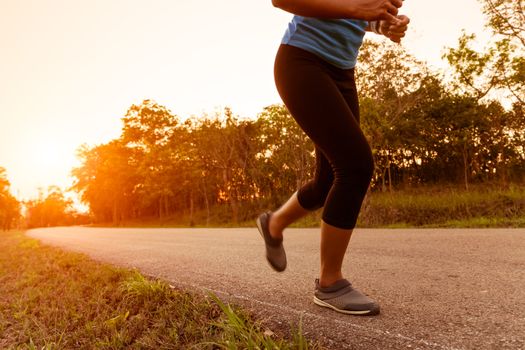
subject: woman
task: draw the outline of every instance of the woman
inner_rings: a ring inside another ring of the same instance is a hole
[[[371,149],[359,126],[359,108],[354,76],[354,69],[359,48],[366,30],[381,34],[398,43],[405,34],[409,21],[408,17],[397,15],[403,0],[273,0],[274,6],[295,14],[284,36],[275,60],[275,78],[278,91],[284,103],[297,123],[315,144],[316,158],[316,169],[314,178],[293,194],[289,200],[276,211],[263,213],[257,219],[257,226],[265,241],[267,260],[276,271],[283,271],[286,267],[286,256],[282,243],[284,229],[293,222],[310,212],[323,207],[320,246],[321,264],[320,275],[315,284],[314,303],[342,313],[360,315],[371,315],[380,313],[376,302],[359,292],[342,275],[342,262],[364,198],[370,183],[374,167]]]

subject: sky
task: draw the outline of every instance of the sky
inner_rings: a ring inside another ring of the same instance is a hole
[[[0,167],[6,168],[12,191],[19,199],[35,198],[39,190],[54,184],[67,189],[71,184],[70,170],[79,163],[75,155],[79,145],[86,144],[92,146],[110,141],[120,135],[121,119],[132,104],[138,104],[145,99],[152,99],[168,108],[182,118],[214,111],[229,105],[240,117],[255,118],[264,106],[281,102],[273,82],[273,62],[277,48],[292,15],[272,6],[271,1],[252,0],[0,0]],[[413,55],[437,68],[446,67],[441,57],[445,46],[454,46],[463,29],[488,38],[480,5],[477,0],[441,0],[437,2],[406,0],[400,12],[411,17],[411,25],[403,44]]]

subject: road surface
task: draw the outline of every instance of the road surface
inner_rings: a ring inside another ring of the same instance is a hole
[[[227,300],[251,309],[271,328],[282,330],[302,319],[303,329],[309,338],[317,339],[331,349],[525,349],[525,229],[355,229],[343,270],[355,286],[377,300],[381,306],[381,315],[374,317],[360,317],[343,315],[314,305],[312,301],[314,280],[317,276],[319,263],[319,229],[286,229],[284,242],[288,258],[288,268],[283,274],[272,271],[264,259],[264,246],[256,228],[186,229],[117,229],[76,227],[31,230],[27,234],[49,244],[84,253],[97,260],[125,267],[134,267],[148,275],[162,278],[176,286],[188,289],[210,290]]]

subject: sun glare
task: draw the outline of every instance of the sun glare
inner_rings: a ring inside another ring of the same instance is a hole
[[[57,141],[45,141],[34,145],[34,156],[33,160],[35,165],[38,165],[38,169],[53,168],[59,166],[62,168],[64,163],[68,162],[71,159],[69,154],[71,150],[65,147],[60,145]]]
[[[54,184],[62,187],[66,187],[70,181],[68,181],[69,170],[75,166],[77,162],[74,151],[78,145],[74,144],[66,137],[59,135],[54,135],[47,137],[40,135],[34,135],[33,139],[26,142],[24,149],[19,150],[23,153],[21,159],[24,159],[25,167],[30,173],[24,175],[35,180],[39,187],[45,188],[50,184]]]

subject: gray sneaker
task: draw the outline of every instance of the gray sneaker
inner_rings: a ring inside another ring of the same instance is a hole
[[[322,288],[319,284],[319,279],[316,279],[315,284],[314,303],[321,306],[329,308],[341,313],[355,315],[374,315],[379,314],[380,310],[379,305],[374,301],[352,287],[351,283],[347,279],[342,279],[336,282],[332,286]]]
[[[271,267],[276,271],[281,272],[285,270],[287,263],[285,251],[282,243],[282,239],[277,239],[273,238],[270,234],[269,227],[269,222],[272,214],[273,213],[269,211],[262,214],[257,218],[256,223],[259,231],[265,242],[266,258]]]

